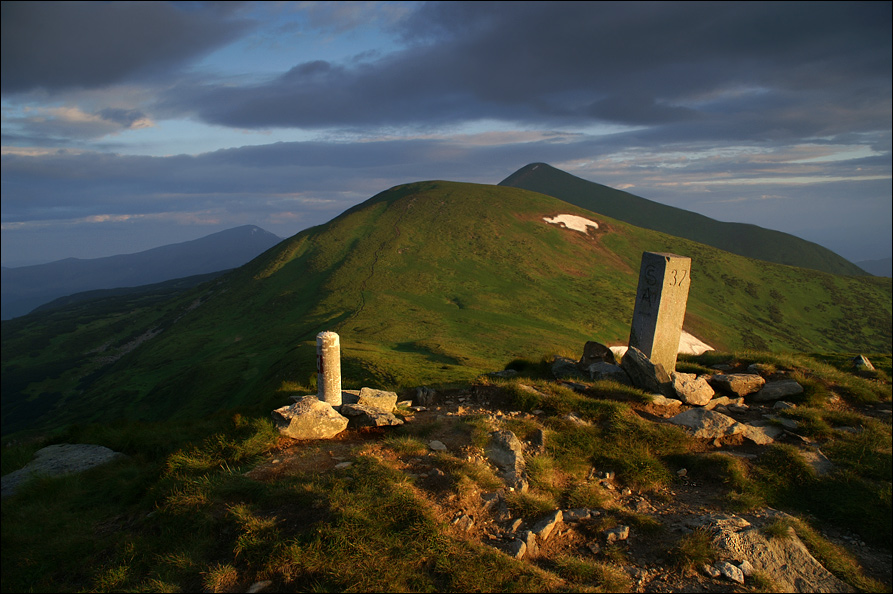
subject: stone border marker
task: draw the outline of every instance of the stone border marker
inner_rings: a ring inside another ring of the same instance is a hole
[[[668,374],[672,374],[675,369],[690,284],[691,258],[668,253],[643,252],[634,311],[628,346],[637,348],[655,364],[660,364]]]
[[[317,336],[317,369],[318,399],[333,406],[340,406],[342,402],[340,354],[340,339],[337,333],[329,331],[322,331]]]

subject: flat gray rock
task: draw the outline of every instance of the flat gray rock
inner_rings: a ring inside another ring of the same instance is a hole
[[[797,395],[803,393],[803,388],[796,380],[782,380],[773,382],[766,383],[762,389],[751,395],[752,400],[759,402],[765,402],[783,399],[789,396]]]
[[[744,426],[728,416],[715,411],[698,408],[693,408],[676,415],[668,420],[672,423],[684,427],[691,433],[693,437],[715,439],[738,434],[746,430]]]
[[[314,395],[307,395],[293,405],[282,407],[271,412],[271,417],[282,435],[296,439],[327,439],[333,437],[348,427],[348,419],[340,414],[329,404],[320,400]]]
[[[87,444],[55,444],[41,449],[36,452],[33,459],[24,467],[2,477],[2,497],[13,495],[21,484],[28,479],[35,476],[59,476],[81,472],[110,462],[126,456],[103,446]]]

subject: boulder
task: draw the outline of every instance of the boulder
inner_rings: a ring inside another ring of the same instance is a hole
[[[545,517],[538,522],[532,527],[531,531],[536,535],[538,542],[545,542],[557,526],[563,522],[563,512],[560,510],[556,510]]]
[[[577,366],[577,362],[565,357],[556,356],[552,364],[551,369],[555,378],[560,379],[564,379],[582,377],[582,374]]]
[[[745,396],[759,391],[767,381],[762,376],[755,374],[715,374],[709,377],[709,381],[716,389],[735,394],[738,396]]]
[[[861,354],[853,358],[852,362],[855,369],[863,371],[875,371],[875,368],[868,358]]]
[[[25,466],[2,477],[2,497],[13,495],[21,484],[33,476],[60,476],[82,472],[127,456],[103,446],[88,444],[55,444],[38,450],[31,461]]]
[[[783,592],[849,592],[853,589],[834,576],[812,556],[793,530],[789,531],[786,537],[769,538],[756,527],[737,527],[728,525],[713,527],[714,536],[713,543],[723,556],[741,561],[741,566],[746,561],[754,570],[768,577]]]
[[[759,445],[766,445],[774,442],[774,440],[784,433],[783,429],[777,426],[768,424],[761,424],[761,422],[755,422],[754,424],[743,424],[743,434],[745,438]]]
[[[327,439],[333,437],[345,429],[348,424],[348,419],[340,414],[329,404],[319,400],[315,394],[304,397],[294,404],[277,409],[272,412],[273,421],[283,435],[296,439]]]
[[[616,362],[613,351],[608,347],[600,343],[593,341],[587,341],[584,346],[583,354],[579,362],[581,369],[587,369],[592,364],[598,362],[603,362],[609,364],[615,364]]]
[[[605,362],[596,362],[591,364],[585,369],[592,380],[611,380],[623,384],[630,384],[629,377],[622,367],[618,365]]]
[[[529,485],[526,475],[526,463],[523,453],[523,445],[513,432],[506,430],[492,432],[490,439],[485,449],[486,456],[489,460],[503,471],[503,476],[507,486],[517,491],[527,492]]]
[[[752,400],[758,402],[765,402],[782,399],[803,393],[803,388],[796,380],[783,380],[766,383],[761,390],[751,395]]]
[[[684,427],[693,437],[715,439],[738,434],[745,431],[744,426],[728,416],[718,412],[701,408],[693,408],[678,414],[670,418],[669,422]]]
[[[707,381],[705,376],[698,376],[695,374],[676,372],[673,375],[673,386],[676,393],[681,401],[689,405],[702,406],[710,402],[715,393],[713,389]]]
[[[423,406],[427,407],[436,404],[436,391],[430,388],[424,386],[416,387],[416,396],[414,400],[414,403],[419,406]]]
[[[360,390],[357,404],[379,409],[387,413],[391,413],[396,408],[397,398],[397,394],[393,392],[373,389],[365,387]]]
[[[621,362],[621,366],[630,378],[634,386],[648,392],[659,393],[669,398],[674,398],[676,394],[672,386],[672,380],[661,364],[655,364],[643,353],[635,347],[629,347]]]
[[[391,413],[379,408],[362,404],[345,404],[340,407],[341,414],[347,418],[351,427],[370,427],[393,426],[402,425],[403,421],[395,416]]]

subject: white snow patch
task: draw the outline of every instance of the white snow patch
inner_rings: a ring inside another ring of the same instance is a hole
[[[588,232],[588,227],[593,227],[594,229],[598,229],[598,223],[579,216],[567,214],[562,214],[551,218],[543,217],[544,221],[551,224],[562,226],[566,228],[586,233]]]
[[[684,354],[699,355],[705,352],[714,350],[714,348],[688,333],[683,330],[680,337],[678,354]],[[619,360],[626,353],[628,346],[611,346],[610,349]]]

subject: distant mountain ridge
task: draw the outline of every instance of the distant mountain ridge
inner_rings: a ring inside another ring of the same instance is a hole
[[[503,180],[498,185],[521,188],[554,197],[583,208],[645,228],[692,240],[746,257],[842,275],[864,276],[866,271],[830,250],[819,245],[783,232],[767,229],[751,224],[723,222],[686,210],[658,203],[633,194],[580,178],[544,163],[532,163],[520,169]]]
[[[881,259],[860,261],[856,263],[861,268],[875,276],[888,277],[893,277],[893,258],[885,258]]]
[[[34,309],[55,299],[82,292],[145,285],[235,268],[246,263],[280,242],[281,238],[254,225],[246,225],[212,234],[195,240],[162,246],[141,252],[91,259],[70,258],[40,265],[2,269],[2,319],[8,319],[26,314]]]

